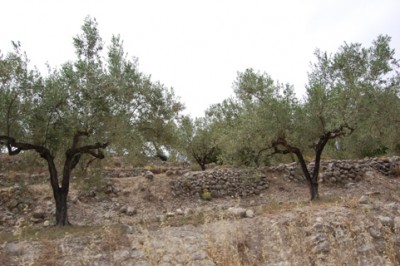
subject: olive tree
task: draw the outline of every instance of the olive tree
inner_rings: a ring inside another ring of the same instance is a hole
[[[193,120],[189,117],[182,117],[179,130],[180,145],[180,149],[182,152],[188,159],[193,160],[199,165],[202,171],[206,170],[206,165],[213,162],[217,162],[217,158],[219,151],[217,140],[215,137],[212,125],[207,118],[197,118]]]
[[[398,62],[394,57],[394,51],[389,46],[390,38],[386,36],[379,36],[369,48],[364,48],[359,44],[344,44],[333,56],[316,50],[316,62],[312,65],[304,101],[298,101],[293,93],[293,87],[275,82],[265,73],[258,73],[251,69],[239,74],[235,86],[235,91],[243,106],[242,121],[246,121],[241,130],[259,147],[259,152],[266,152],[270,155],[275,154],[292,154],[296,156],[305,177],[309,184],[311,200],[319,198],[318,185],[318,179],[321,157],[327,143],[331,140],[347,136],[367,125],[378,126],[382,129],[392,125],[385,120],[386,114],[377,107],[383,98],[397,99],[396,88],[398,89],[398,78],[397,74]],[[315,166],[308,170],[304,154],[313,154]]]
[[[137,70],[136,59],[128,60],[119,37],[113,37],[105,60],[103,56],[104,45],[99,33],[95,19],[86,18],[82,27],[82,34],[75,36],[73,41],[77,57],[75,61],[65,63],[58,69],[51,70],[44,78],[36,69],[29,69],[29,62],[18,43],[13,43],[14,51],[0,57],[0,146],[8,151],[8,155],[16,155],[22,152],[33,151],[38,154],[47,162],[52,190],[56,205],[55,225],[69,225],[67,202],[71,173],[85,155],[98,159],[103,159],[105,150],[132,150],[132,143],[138,146],[144,145],[141,137],[136,137],[141,141],[129,142],[141,133],[134,126],[157,106],[162,109],[156,101],[149,104],[148,99],[161,97],[160,101],[167,101],[173,94],[159,94],[165,91],[156,86],[144,75]],[[62,174],[57,173],[61,167]]]
[[[218,143],[219,150],[218,159],[219,163],[228,164],[252,166],[255,162],[254,150],[254,146],[251,145],[257,141],[252,141],[250,133],[244,134],[247,120],[244,117],[244,111],[239,100],[233,98],[229,98],[220,103],[212,105],[206,110],[205,117],[207,120],[209,125],[213,130],[213,141]]]
[[[21,51],[19,45],[14,44],[14,51],[2,58],[1,67],[1,111],[0,144],[4,145],[10,155],[16,155],[22,152],[34,151],[46,160],[48,166],[51,186],[56,205],[55,225],[68,225],[67,200],[69,189],[71,173],[85,153],[100,160],[104,158],[103,150],[107,147],[108,122],[113,116],[110,110],[105,74],[102,68],[102,62],[99,54],[102,49],[102,43],[94,20],[87,19],[82,27],[83,34],[75,37],[74,42],[78,58],[77,62],[64,64],[59,70],[51,70],[47,77],[43,77],[35,70],[30,70],[26,56]],[[64,153],[64,162],[60,181],[56,159]]]

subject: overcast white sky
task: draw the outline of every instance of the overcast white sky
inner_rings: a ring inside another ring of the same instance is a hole
[[[278,1],[260,0],[203,0],[199,1],[181,0],[145,0],[141,1],[105,0],[0,0],[0,50],[4,53],[11,50],[11,40],[19,41],[33,64],[44,70],[45,61],[54,67],[75,58],[72,37],[80,33],[84,18],[88,15],[97,19],[101,36],[107,45],[112,34],[120,34],[129,56],[139,57],[139,69],[169,87],[173,87],[190,114],[194,116],[201,116],[206,108],[211,104],[220,102],[233,94],[232,84],[238,72],[250,67],[270,74],[274,79],[294,85],[297,93],[301,96],[304,92],[309,64],[314,58],[313,53],[316,48],[333,53],[345,42],[359,42],[368,46],[380,34],[389,34],[392,38],[392,45],[399,59],[400,41],[400,0],[282,0]]]

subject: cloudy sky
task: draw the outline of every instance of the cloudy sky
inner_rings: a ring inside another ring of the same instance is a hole
[[[273,78],[282,82],[293,84],[299,96],[303,95],[310,63],[313,59],[313,53],[316,48],[333,53],[345,42],[359,42],[368,47],[378,34],[387,34],[392,37],[392,46],[400,58],[400,0],[283,0],[277,1],[263,0],[129,0],[0,0],[1,13],[0,18],[0,49],[3,54],[11,49],[11,40],[20,41],[32,63],[43,70],[46,62],[54,67],[75,58],[72,37],[80,33],[84,18],[88,15],[97,19],[101,36],[107,44],[113,34],[119,34],[124,41],[125,52],[130,56],[139,58],[139,69],[169,87],[173,87],[176,93],[187,107],[186,113],[200,117],[208,106],[233,95],[232,84],[238,72],[250,67],[270,74]]]

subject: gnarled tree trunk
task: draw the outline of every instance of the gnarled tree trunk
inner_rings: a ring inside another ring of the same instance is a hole
[[[14,138],[7,136],[0,136],[0,144],[5,145],[7,148],[9,155],[16,155],[25,150],[35,150],[41,157],[47,161],[50,177],[50,181],[56,205],[55,225],[62,226],[70,225],[68,218],[68,210],[67,199],[69,191],[70,179],[71,172],[76,166],[78,164],[82,154],[89,154],[98,159],[103,159],[104,156],[101,150],[107,147],[108,143],[94,143],[96,144],[78,147],[78,144],[80,137],[90,135],[86,132],[77,132],[74,137],[72,145],[66,152],[66,159],[64,165],[62,182],[59,184],[57,169],[54,162],[54,158],[50,152],[50,150],[43,146],[26,143],[17,142]]]
[[[315,171],[318,166],[319,169],[319,163],[318,161],[318,165],[316,161],[314,170],[313,175],[310,175],[310,173],[307,167],[307,165],[301,152],[299,149],[295,148],[296,149],[294,152],[296,155],[301,166],[304,175],[308,183],[310,191],[311,200],[314,200],[319,198],[318,185],[318,169],[317,172]]]
[[[319,199],[319,190],[318,180],[321,157],[323,151],[326,145],[330,139],[334,139],[338,137],[343,136],[349,135],[355,130],[346,124],[344,124],[339,127],[330,131],[328,131],[320,136],[318,142],[314,145],[315,157],[314,165],[314,169],[311,175],[308,169],[301,150],[297,147],[292,146],[286,142],[285,137],[280,137],[275,141],[273,141],[271,147],[274,150],[272,154],[295,154],[301,166],[304,175],[309,185],[311,200]]]
[[[67,203],[68,191],[62,190],[64,189],[59,189],[57,193],[55,193],[56,213],[55,215],[56,221],[55,225],[62,226],[70,225],[68,218],[68,208]]]

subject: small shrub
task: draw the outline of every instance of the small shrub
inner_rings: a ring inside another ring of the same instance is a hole
[[[149,170],[149,171],[153,173],[154,174],[159,174],[165,172],[163,169],[163,168],[158,167],[154,167]]]
[[[191,167],[191,171],[201,171],[201,167],[197,164],[192,164]]]
[[[204,200],[208,200],[208,201],[212,199],[212,195],[209,191],[205,191],[201,194],[201,198]]]

